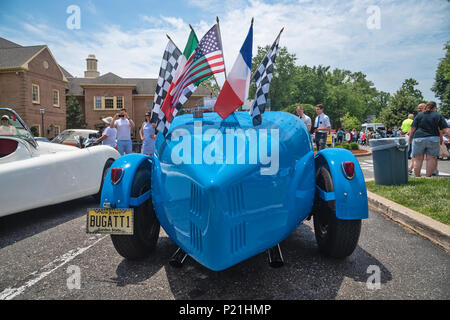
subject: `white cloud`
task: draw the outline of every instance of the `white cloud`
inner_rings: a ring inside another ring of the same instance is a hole
[[[23,33],[11,40],[26,45],[47,43],[60,64],[76,76],[83,76],[87,54],[93,53],[98,57],[100,73],[113,72],[123,77],[157,77],[162,55],[167,41],[166,34],[170,35],[176,44],[183,50],[189,31],[189,22],[193,26],[199,38],[215,23],[215,16],[219,14],[226,65],[229,70],[233,64],[250,25],[250,20],[254,16],[254,56],[258,46],[264,46],[272,43],[281,28],[286,27],[279,44],[298,56],[297,64],[323,65],[365,72],[378,89],[394,93],[405,78],[412,77],[419,81],[420,87],[428,100],[435,97],[430,91],[439,57],[443,56],[443,45],[448,38],[450,5],[445,1],[374,1],[370,0],[356,1],[306,1],[302,0],[292,1],[265,2],[261,0],[235,0],[226,2],[211,0],[206,7],[204,1],[188,0],[188,6],[194,10],[204,10],[205,19],[195,22],[187,21],[189,15],[183,16],[149,16],[143,15],[139,17],[145,27],[138,30],[125,28],[117,19],[114,25],[105,25],[94,33],[82,29],[77,31],[51,29],[41,22],[35,23],[31,21],[23,24]],[[381,29],[367,29],[367,8],[373,5],[380,7]],[[219,83],[223,81],[223,76],[218,76]],[[12,31],[0,28],[0,32],[5,31]]]

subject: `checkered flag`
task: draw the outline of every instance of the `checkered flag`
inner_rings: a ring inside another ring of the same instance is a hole
[[[262,121],[262,116],[265,110],[267,103],[267,96],[269,91],[270,85],[271,80],[273,75],[274,65],[278,49],[280,36],[283,29],[281,31],[260,65],[254,74],[253,77],[256,83],[257,89],[256,94],[250,109],[250,114],[253,120],[253,125],[256,126],[260,125]]]
[[[182,53],[174,43],[170,39],[165,49],[161,65],[157,84],[155,92],[153,112],[152,114],[151,123],[158,122],[163,119],[164,115],[165,114],[161,111],[161,107],[169,89],[169,87],[176,74],[179,65],[185,62],[184,57]]]

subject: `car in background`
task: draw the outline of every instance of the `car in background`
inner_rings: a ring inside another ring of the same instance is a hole
[[[41,141],[36,141],[27,125],[13,109],[7,108],[0,108],[0,116],[7,119],[6,129],[2,125],[0,132],[0,179],[2,186],[0,193],[0,217],[23,211],[55,204],[92,195],[99,199],[104,179],[111,165],[121,155],[114,149],[107,146],[96,146],[82,149],[71,146]]]
[[[63,131],[57,136],[53,139],[51,141],[52,143],[56,143],[73,146],[79,147],[80,146],[79,142],[79,138],[82,138],[82,141],[86,139],[88,139],[93,136],[91,135],[96,135],[99,133],[98,130],[84,129],[68,129]]]
[[[35,137],[33,138],[37,141],[50,142],[50,140],[48,138],[44,137]]]

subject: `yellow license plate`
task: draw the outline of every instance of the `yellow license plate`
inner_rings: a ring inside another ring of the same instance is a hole
[[[111,234],[124,235],[133,235],[134,212],[132,208],[126,209],[104,208],[106,209],[88,209],[87,220],[87,233]]]

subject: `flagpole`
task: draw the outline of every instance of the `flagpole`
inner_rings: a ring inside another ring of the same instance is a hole
[[[222,54],[224,66],[224,71],[225,79],[226,81],[227,77],[225,63],[224,53],[222,40],[221,35],[219,20],[218,16],[216,16],[216,20],[218,28],[219,40],[221,44],[222,50]]]

